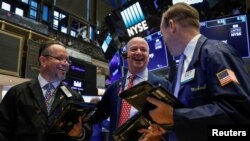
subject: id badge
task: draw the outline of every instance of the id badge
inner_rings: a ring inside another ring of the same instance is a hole
[[[194,79],[195,75],[195,69],[192,69],[192,70],[185,72],[186,73],[182,76],[181,80],[181,84],[188,82]]]

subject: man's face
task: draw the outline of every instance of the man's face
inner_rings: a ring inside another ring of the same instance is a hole
[[[171,55],[176,56],[178,54],[179,54],[177,50],[177,47],[175,41],[176,41],[175,36],[176,36],[174,32],[175,28],[174,30],[175,23],[173,22],[169,23],[169,25],[170,26],[166,27],[164,22],[162,19],[160,26],[160,30],[162,34],[165,44],[166,42],[167,47],[171,54]]]
[[[50,50],[50,54],[44,57],[46,58],[46,59],[43,65],[43,66],[45,69],[45,73],[49,80],[54,81],[59,81],[65,79],[67,71],[69,70],[69,67],[70,65],[68,61],[67,62],[68,58],[68,54],[66,50],[63,46],[56,44],[52,45],[51,44]]]
[[[140,38],[135,38],[128,42],[127,47],[128,47],[127,52],[127,59],[129,71],[132,73],[137,73],[142,71],[147,67],[149,60],[149,48],[147,43],[144,39]]]

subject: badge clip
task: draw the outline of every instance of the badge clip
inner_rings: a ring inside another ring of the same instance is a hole
[[[61,89],[65,94],[68,98],[72,97],[72,95],[70,91],[64,86],[59,87],[61,88]]]

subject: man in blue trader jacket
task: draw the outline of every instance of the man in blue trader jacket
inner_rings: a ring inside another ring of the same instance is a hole
[[[148,98],[148,101],[156,105],[157,108],[149,112],[153,120],[160,124],[167,124],[174,125],[173,129],[167,131],[169,136],[169,141],[203,141],[208,140],[208,137],[213,135],[211,134],[213,127],[223,130],[230,131],[230,129],[235,130],[233,125],[237,125],[239,127],[250,124],[250,77],[246,69],[242,60],[234,49],[229,45],[219,41],[207,39],[206,37],[200,34],[199,21],[199,14],[194,8],[184,3],[177,3],[163,13],[160,28],[169,50],[173,56],[183,56],[183,67],[179,67],[180,71],[180,79],[175,82],[173,86],[174,94],[181,102],[185,104],[186,108],[176,108],[152,98]],[[244,127],[238,130],[244,130]]]
[[[131,74],[135,74],[136,76],[135,80],[134,81],[134,86],[138,83],[143,81],[147,81],[154,85],[161,85],[167,89],[169,90],[171,86],[169,82],[165,79],[157,76],[152,73],[148,72],[147,66],[149,61],[149,47],[145,39],[140,37],[133,37],[127,44],[127,56],[126,56],[128,64],[128,73],[122,78],[118,80],[109,86],[106,90],[102,99],[98,104],[98,109],[94,116],[90,120],[94,123],[102,122],[101,121],[110,117],[110,128],[109,130],[111,134],[118,126],[121,108],[122,98],[119,97],[119,93],[125,89],[127,89],[128,81],[129,78]],[[130,113],[130,117],[137,112],[134,108],[131,108]],[[110,140],[112,140],[112,137],[110,133]]]

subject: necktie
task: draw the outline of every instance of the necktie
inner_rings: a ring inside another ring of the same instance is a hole
[[[49,84],[45,85],[46,90],[45,97],[45,101],[47,108],[48,113],[49,113],[53,102],[54,96],[54,92],[53,94],[54,88],[54,87],[51,83],[47,83]]]
[[[181,83],[180,85],[181,81],[181,77],[184,63],[185,57],[185,55],[183,54],[180,59],[180,61],[178,67],[177,78],[174,92],[174,96],[177,97],[178,97],[179,90]]]
[[[126,122],[129,117],[130,113],[131,106],[126,100],[122,99],[121,109],[120,114],[119,122],[118,123],[118,127],[124,123],[125,122]],[[127,89],[131,88],[133,86],[133,82],[136,77],[137,76],[132,74],[129,78],[128,84],[127,85]]]

